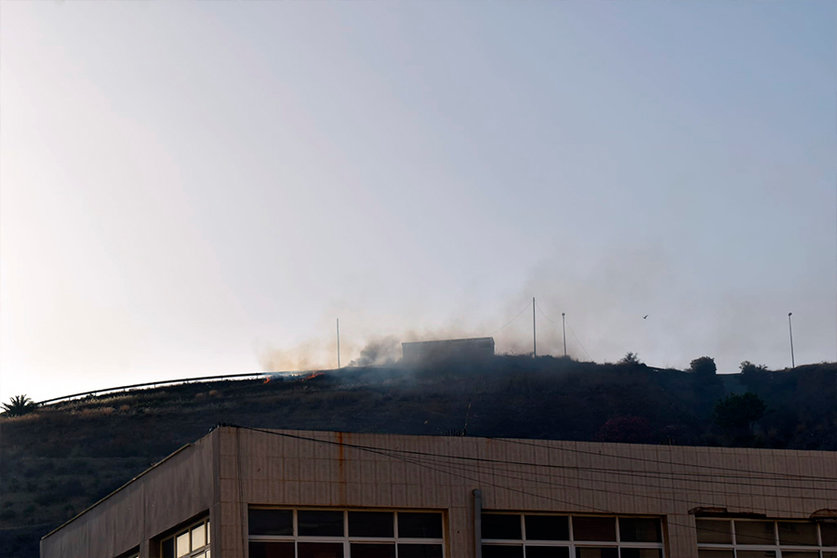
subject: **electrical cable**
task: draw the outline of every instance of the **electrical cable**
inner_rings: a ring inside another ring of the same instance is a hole
[[[517,313],[514,317],[499,328],[491,332],[491,336],[495,335],[513,323],[530,308],[527,304],[518,314]]]
[[[578,508],[584,508],[588,511],[610,515],[615,515],[612,511],[600,509],[594,506],[585,505],[538,493],[534,493],[518,488],[503,485],[465,475],[449,469],[441,469],[420,461],[414,457],[405,457],[401,455],[405,450],[379,448],[374,446],[368,446],[357,444],[340,443],[316,438],[252,427],[235,426],[234,427],[261,433],[294,439],[330,445],[339,445],[387,457],[408,463],[430,470],[476,482],[495,488],[509,491],[536,498],[544,499]],[[638,497],[636,495],[600,489],[589,489],[579,486],[569,486],[578,490],[592,490],[605,493],[609,495],[619,495],[633,497]],[[677,504],[693,505],[693,502],[680,499],[659,497],[659,499]],[[672,521],[667,519],[667,524],[693,529],[693,525]],[[405,452],[410,455],[420,455],[427,452]],[[711,532],[725,533],[728,531],[718,529]]]
[[[325,444],[347,447],[376,454],[426,467],[433,467],[429,463],[420,461],[422,457],[440,457],[426,452],[418,452],[353,444],[342,443],[286,433],[248,427],[238,427],[267,434]],[[645,498],[678,503],[693,506],[694,502],[671,497],[652,497],[648,495],[639,495],[615,490],[587,487],[576,485],[560,483],[550,483],[557,488],[571,488],[583,491],[596,492],[611,495],[618,495],[633,498]],[[465,470],[471,472],[464,463],[460,465],[439,463],[430,461],[435,465],[453,467],[458,467],[459,472]],[[787,486],[783,487],[773,484],[761,486],[771,488],[785,488],[789,490],[797,490],[811,487]],[[477,460],[469,461],[478,467],[483,463],[496,463],[496,460]],[[799,499],[810,500],[822,502],[823,498],[819,497],[808,497],[800,495]],[[753,483],[727,483],[747,488],[757,486]],[[503,473],[491,468],[487,473],[497,476],[504,477]],[[513,477],[509,475],[504,476],[513,480],[531,480],[531,477]],[[453,474],[453,469],[436,469],[438,471]],[[724,495],[728,492],[704,491],[704,492]],[[587,482],[602,483],[602,479],[591,479]],[[648,483],[644,486],[658,488],[658,485]],[[667,480],[673,483],[675,479],[671,477],[658,480]],[[596,472],[594,471],[585,471],[577,467],[577,472]],[[530,464],[535,467],[546,467],[540,464]],[[540,482],[540,484],[550,484],[549,482]],[[470,480],[477,480],[470,477],[466,477]],[[627,476],[635,476],[628,472]]]
[[[472,462],[480,462],[511,466],[525,466],[552,469],[588,470],[604,473],[617,473],[634,475],[638,472],[626,472],[622,469],[598,467],[585,467],[527,462],[436,453],[410,450],[383,448],[358,444],[340,443],[332,441],[251,427],[236,426],[237,427],[301,440],[365,450],[385,451],[422,457],[440,458]],[[831,482],[835,482],[834,477],[825,477],[810,475],[779,473],[772,474],[759,471],[738,468],[733,469],[711,466],[694,465],[656,460],[644,460],[652,463],[682,466],[690,466],[701,469],[747,471],[747,475],[730,475],[726,476],[713,473],[691,473],[690,477],[682,480],[696,480],[691,477],[709,476],[714,479],[721,478],[750,478],[754,475],[762,475],[761,481],[779,477],[778,480],[789,480]],[[629,458],[610,454],[602,454],[567,448],[549,448],[545,446],[536,445],[536,447],[564,451],[571,453],[584,453],[600,457],[623,458]],[[727,483],[731,485],[753,486],[753,483]],[[501,438],[487,438],[496,441],[517,441]],[[764,485],[770,487],[776,487],[776,484]]]

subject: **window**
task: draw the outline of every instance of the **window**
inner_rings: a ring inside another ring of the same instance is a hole
[[[663,558],[661,519],[648,517],[536,514],[487,512],[482,515],[482,558]]]
[[[287,509],[251,507],[248,511],[249,558],[444,558],[443,524],[442,513],[437,512],[361,510]]]
[[[699,558],[837,558],[837,525],[830,523],[820,523],[809,521],[696,518],[696,530]]]
[[[185,528],[179,530],[169,537],[165,538],[161,541],[161,558],[211,558],[210,547],[210,524],[208,519],[204,519]]]

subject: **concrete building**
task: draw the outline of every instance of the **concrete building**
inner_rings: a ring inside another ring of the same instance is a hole
[[[206,436],[176,452],[42,539],[41,558],[248,558],[544,558],[837,558],[837,453],[822,452],[639,445],[461,437],[434,437],[270,430],[220,426]]]
[[[408,364],[436,364],[447,361],[456,361],[471,362],[489,359],[494,356],[495,344],[493,337],[438,340],[415,342],[402,342],[402,362]]]

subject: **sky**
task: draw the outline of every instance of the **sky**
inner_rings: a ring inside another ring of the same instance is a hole
[[[790,366],[790,311],[796,365],[837,359],[837,4],[830,1],[566,2],[0,2],[0,402],[20,393],[39,400],[75,392],[142,382],[202,375],[336,367],[336,318],[340,319],[341,363],[357,362],[365,346],[398,348],[401,341],[493,335],[499,353],[532,352],[532,297],[536,297],[537,354],[563,355],[562,314],[566,317],[567,352],[576,359],[615,362],[631,351],[650,366],[685,368],[697,356],[713,356],[720,372],[735,372],[745,359],[777,370]]]

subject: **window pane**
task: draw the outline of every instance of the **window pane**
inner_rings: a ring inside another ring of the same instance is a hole
[[[837,546],[837,524],[831,523],[820,523],[822,542],[822,546]]]
[[[211,544],[211,534],[210,523],[208,520],[206,523],[206,543],[207,545]],[[207,558],[209,558],[209,554],[207,554]]]
[[[569,558],[569,547],[559,547],[537,546],[526,546],[526,558]]]
[[[521,528],[521,515],[496,514],[482,514],[482,539],[522,539]]]
[[[442,515],[439,513],[426,513],[398,512],[398,529],[399,537],[406,538],[442,538]]]
[[[294,542],[271,542],[251,541],[249,544],[249,558],[294,558]]]
[[[729,521],[716,521],[701,519],[696,519],[697,539],[698,543],[713,543],[732,544],[731,530]]]
[[[611,517],[581,517],[573,517],[573,535],[575,540],[598,541],[616,541],[615,518]]]
[[[192,529],[191,533],[192,541],[192,549],[195,550],[205,546],[206,545],[205,528],[205,524],[200,524]]]
[[[343,558],[343,543],[304,543],[300,542],[298,545],[298,558]]]
[[[174,553],[174,538],[170,538],[163,541],[161,547],[161,551],[162,558],[175,558]]]
[[[352,558],[395,558],[395,544],[374,544],[352,543],[350,553]]]
[[[698,558],[734,558],[733,551],[731,550],[709,550],[699,549],[698,554]]]
[[[249,509],[248,513],[249,535],[293,535],[293,512],[289,510],[263,509]]]
[[[189,541],[189,531],[181,534],[176,537],[176,556],[178,557],[184,556],[188,554],[190,550]]]
[[[662,558],[662,553],[661,549],[644,549],[628,548],[630,549],[623,548],[621,551],[621,558]]]
[[[736,520],[734,524],[737,544],[741,544],[770,545],[775,544],[774,525],[773,521],[740,521]]]
[[[789,522],[779,522],[778,525],[780,544],[795,545],[818,545],[817,526],[813,523]]]
[[[576,558],[618,558],[618,552],[616,548],[580,548],[576,547]]]
[[[620,540],[627,542],[661,542],[661,536],[660,521],[652,518],[619,518],[620,536]]]
[[[750,550],[752,551],[737,550],[736,553],[737,558],[775,558],[775,551],[762,551]]]
[[[343,536],[343,512],[339,511],[301,511],[298,511],[298,532],[300,536]]]
[[[398,544],[398,554],[399,558],[442,558],[443,556],[442,545],[404,544]]]
[[[394,514],[391,512],[349,512],[349,536],[356,537],[393,537],[394,532],[393,528]]]
[[[525,515],[526,540],[569,540],[569,526],[568,517],[564,516]]]
[[[483,558],[523,558],[523,546],[487,545],[482,545],[482,554]]]

